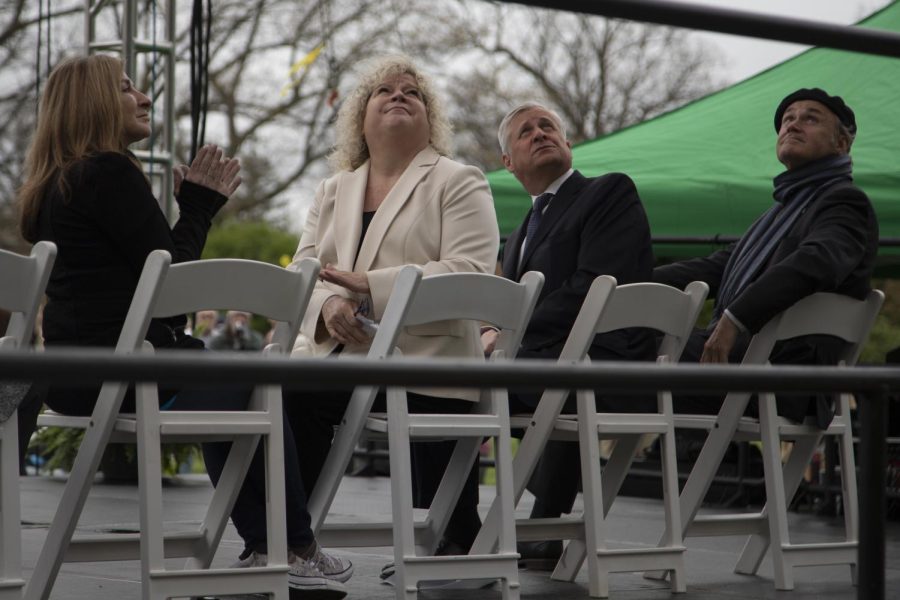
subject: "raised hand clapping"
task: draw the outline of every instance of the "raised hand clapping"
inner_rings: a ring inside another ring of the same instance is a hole
[[[240,164],[238,159],[224,156],[224,150],[213,144],[203,145],[188,169],[184,179],[193,183],[209,188],[222,194],[227,197],[231,196],[238,187],[242,181],[239,175]],[[176,173],[176,182],[179,177]]]

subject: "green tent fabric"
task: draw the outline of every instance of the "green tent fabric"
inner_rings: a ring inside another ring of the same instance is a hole
[[[774,109],[784,96],[800,87],[819,87],[843,97],[857,115],[858,135],[852,149],[855,182],[871,197],[879,219],[881,239],[900,238],[900,64],[900,59],[815,48],[742,82],[663,115],[573,148],[573,165],[588,177],[620,170],[634,179],[649,217],[653,238],[738,236],[771,204],[772,178],[784,170],[775,157]],[[516,179],[505,170],[488,173],[502,234],[506,235],[522,222],[531,201]],[[655,244],[657,259],[670,260],[708,254],[719,246],[708,244]],[[894,2],[859,25],[900,32],[900,2]],[[879,253],[879,275],[900,274],[900,248],[882,247]]]

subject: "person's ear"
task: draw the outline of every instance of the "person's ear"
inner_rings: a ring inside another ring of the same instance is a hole
[[[513,173],[514,173],[512,162],[512,161],[509,156],[509,155],[504,153],[501,158],[504,166],[507,170]]]

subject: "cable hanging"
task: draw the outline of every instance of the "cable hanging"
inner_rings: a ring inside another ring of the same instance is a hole
[[[152,60],[150,68],[150,91],[151,103],[150,112],[151,134],[149,142],[149,177],[152,179],[154,172],[154,149],[156,145],[156,131],[154,126],[156,113],[156,101],[157,97],[156,84],[158,76],[157,27],[157,0],[149,0],[151,9],[151,34]]]
[[[191,102],[191,149],[190,158],[192,162],[199,148],[204,144],[207,112],[208,108],[208,76],[210,49],[211,21],[212,21],[211,0],[206,1],[206,16],[204,20],[203,0],[194,0],[192,13],[190,33],[190,61],[191,65],[190,74]]]
[[[37,42],[36,47],[35,70],[35,116],[37,116],[39,109],[42,77],[41,72],[42,50],[44,46],[42,42],[43,34],[44,30],[46,30],[45,74],[49,75],[51,68],[52,55],[51,21],[52,13],[51,0],[46,0],[46,17],[44,10],[44,0],[38,0]]]

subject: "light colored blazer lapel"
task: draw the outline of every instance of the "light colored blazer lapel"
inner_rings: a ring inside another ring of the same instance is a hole
[[[353,270],[359,272],[368,271],[376,257],[389,227],[403,207],[409,200],[418,184],[421,180],[439,160],[440,156],[430,145],[417,154],[388,194],[376,212],[373,218],[361,247]],[[358,241],[361,230],[361,202],[356,214],[357,226],[354,240]],[[336,213],[336,219],[340,219],[342,215]],[[365,188],[365,178],[363,184],[363,195]]]
[[[356,253],[362,228],[362,212],[370,162],[366,162],[354,171],[345,174],[340,178],[336,192],[334,215],[334,223],[341,225],[333,227],[338,264],[337,268],[341,270],[352,271],[356,257]]]

